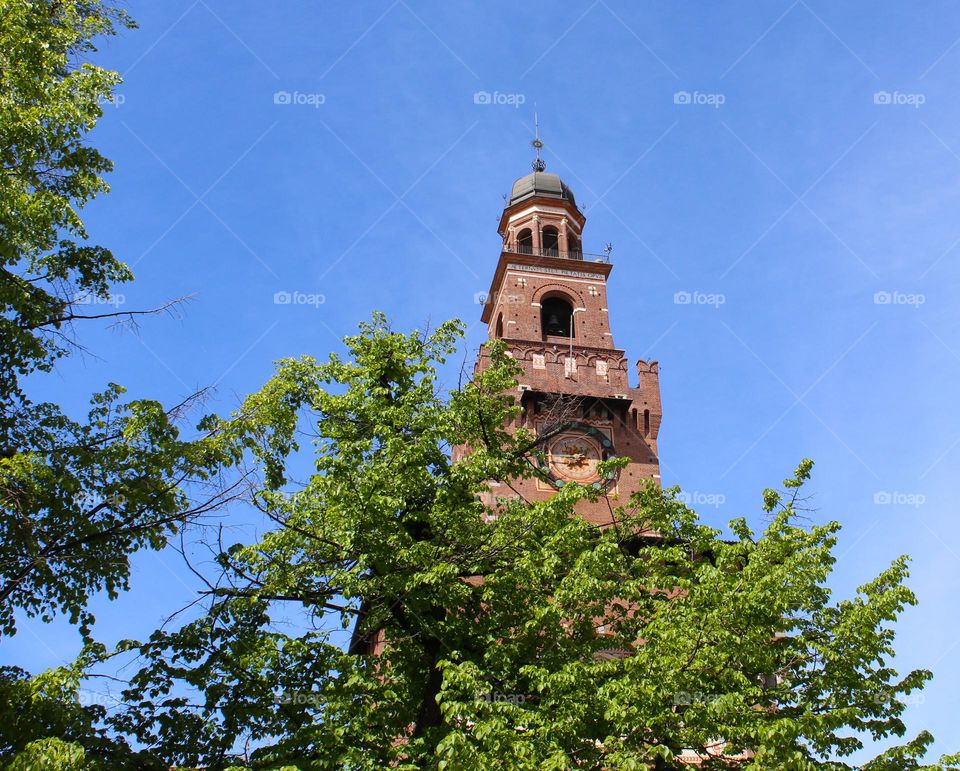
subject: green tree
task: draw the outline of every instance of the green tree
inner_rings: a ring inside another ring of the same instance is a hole
[[[250,451],[265,479],[256,499],[273,526],[258,542],[224,548],[204,612],[177,630],[159,631],[134,650],[144,659],[115,712],[82,701],[79,684],[108,654],[91,644],[74,665],[33,676],[11,668],[0,671],[0,762],[11,768],[158,767],[169,763],[281,768],[672,768],[683,749],[724,753],[706,767],[737,767],[730,754],[753,752],[740,766],[775,769],[842,769],[863,732],[878,739],[903,736],[905,699],[930,677],[922,670],[901,676],[891,668],[894,619],[915,598],[904,585],[906,561],[898,560],[851,599],[833,604],[825,587],[838,525],[801,527],[790,497],[764,496],[772,521],[757,535],[741,519],[730,524],[734,540],[724,540],[671,495],[651,488],[616,507],[617,526],[599,531],[574,515],[577,501],[601,493],[573,484],[543,503],[510,498],[488,507],[478,499],[489,481],[535,475],[536,436],[504,428],[514,413],[515,369],[500,347],[493,350],[493,366],[447,397],[438,386],[436,369],[457,347],[459,326],[448,322],[429,335],[394,333],[380,316],[348,341],[349,359],[291,361],[229,421],[206,417],[188,439],[179,426],[193,399],[170,409],[148,399],[125,403],[121,386],[108,385],[82,421],[30,398],[26,386],[73,350],[78,321],[135,314],[89,311],[132,274],[107,248],[90,243],[79,212],[92,197],[105,192],[110,162],[86,141],[120,78],[85,60],[98,38],[131,24],[125,14],[98,0],[0,0],[0,544],[0,633],[14,634],[17,611],[46,619],[63,612],[90,636],[89,597],[102,589],[113,595],[126,587],[134,550],[162,548],[181,525],[239,494],[239,478],[222,476]],[[919,768],[931,737],[923,732],[863,766],[871,771]],[[300,487],[292,484],[304,430],[314,436],[315,470]],[[805,463],[786,486],[795,492],[811,472]],[[150,749],[134,756],[118,733]],[[473,448],[454,463],[452,446]]]
[[[32,678],[20,669],[6,667],[0,674],[0,767],[7,769],[97,769],[114,767],[165,768],[154,756],[131,751],[127,744],[109,735],[103,724],[108,705],[82,686],[87,668],[104,657],[104,646],[92,645],[85,648],[74,664],[49,670]]]
[[[92,619],[86,608],[91,594],[104,590],[112,597],[128,585],[130,553],[142,548],[161,549],[178,527],[237,494],[239,480],[226,481],[220,473],[239,459],[239,449],[227,445],[215,419],[205,419],[189,439],[182,437],[180,423],[196,397],[167,410],[156,400],[123,401],[124,388],[112,383],[92,397],[89,416],[78,421],[54,403],[37,403],[28,396],[29,377],[43,376],[76,347],[76,325],[83,320],[110,318],[130,321],[139,311],[97,313],[98,301],[109,300],[112,287],[132,279],[131,271],[106,248],[91,242],[81,217],[82,206],[109,189],[104,178],[112,163],[86,141],[120,80],[119,74],[86,61],[97,39],[133,25],[125,13],[97,0],[0,0],[0,379],[0,634],[13,635],[17,610],[47,620],[62,612],[88,636]]]
[[[862,747],[862,734],[879,739],[903,737],[905,702],[931,675],[923,670],[900,675],[890,667],[894,620],[915,598],[905,585],[906,559],[901,557],[849,600],[832,602],[826,586],[838,524],[803,527],[794,509],[812,464],[805,460],[782,493],[764,493],[769,524],[757,534],[741,519],[730,522],[731,539],[704,525],[672,492],[650,487],[626,501],[611,501],[617,525],[600,530],[575,515],[577,501],[603,493],[571,484],[545,502],[506,497],[490,507],[479,501],[489,482],[537,475],[535,435],[504,428],[515,414],[516,368],[499,343],[492,347],[492,366],[449,395],[442,393],[435,369],[455,351],[460,327],[448,322],[429,335],[393,333],[380,316],[347,341],[349,358],[288,360],[235,417],[234,429],[256,440],[266,482],[257,499],[274,526],[257,542],[230,546],[218,555],[224,573],[210,582],[208,611],[174,631],[159,631],[138,649],[146,661],[123,696],[129,708],[111,717],[112,727],[149,746],[166,762],[215,768],[439,768],[456,769],[677,768],[684,749],[705,755],[704,768],[848,769],[843,759]],[[958,767],[960,756],[921,765],[932,736],[924,732],[860,767],[870,771]],[[304,483],[291,485],[300,436],[313,436],[315,470]],[[453,446],[472,448],[452,461]]]

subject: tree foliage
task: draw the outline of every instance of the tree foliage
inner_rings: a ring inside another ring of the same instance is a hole
[[[33,677],[16,668],[4,668],[0,677],[0,767],[12,770],[50,769],[56,771],[63,769],[150,768],[166,768],[151,754],[132,751],[126,743],[109,734],[103,723],[108,706],[82,687],[88,668],[104,658],[105,651],[102,645],[94,644],[86,647],[72,664],[47,671]]]
[[[106,190],[110,163],[87,140],[120,77],[85,60],[98,38],[131,24],[126,15],[100,0],[0,0],[0,540],[0,634],[15,634],[18,612],[46,620],[61,612],[78,625],[89,642],[75,664],[32,676],[11,666],[0,670],[0,764],[9,769],[136,768],[200,765],[210,768],[444,768],[449,769],[678,768],[685,751],[697,751],[707,768],[844,769],[864,737],[901,740],[906,701],[931,675],[893,670],[893,622],[916,599],[906,586],[907,560],[900,558],[851,598],[834,603],[827,588],[838,524],[803,527],[795,516],[796,495],[811,472],[808,461],[784,484],[789,494],[763,493],[770,523],[758,534],[742,519],[730,522],[731,539],[704,524],[670,492],[652,486],[626,500],[609,500],[616,525],[600,530],[575,515],[578,502],[604,493],[572,484],[544,502],[512,495],[509,481],[538,474],[536,435],[506,429],[515,412],[516,367],[501,347],[493,346],[490,367],[447,394],[436,372],[456,348],[462,329],[450,322],[427,334],[393,332],[379,315],[347,341],[348,357],[291,360],[228,421],[207,416],[188,439],[179,425],[193,398],[169,409],[152,400],[123,401],[124,388],[110,383],[81,420],[29,397],[28,385],[74,349],[76,321],[114,315],[90,312],[89,300],[103,300],[132,274],[107,248],[90,242],[81,217],[82,206]],[[271,525],[261,538],[217,551],[221,574],[208,578],[206,607],[185,623],[109,652],[91,641],[90,596],[126,589],[132,552],[162,548],[182,524],[231,499],[240,489],[223,474],[252,456],[263,477],[255,499]],[[114,708],[84,701],[81,685],[106,660],[133,654],[138,665]],[[860,767],[875,771],[959,766],[957,756],[922,766],[930,735],[923,731]],[[312,436],[314,470],[302,484],[294,477],[304,435]],[[506,494],[492,506],[480,501],[491,480]]]
[[[117,73],[82,60],[93,49],[96,37],[115,34],[117,24],[131,25],[126,15],[97,1],[39,2],[32,0],[4,0],[0,6],[0,161],[4,170],[0,184],[0,295],[2,343],[0,354],[0,393],[6,399],[19,394],[19,378],[37,370],[48,371],[66,351],[65,326],[79,314],[77,301],[107,299],[112,285],[133,278],[128,268],[107,249],[90,243],[79,209],[109,188],[103,176],[112,169],[112,163],[86,142],[86,136],[102,115],[102,104],[110,100],[120,79]]]
[[[534,435],[504,430],[514,412],[515,364],[495,345],[491,367],[448,396],[438,386],[436,367],[454,351],[459,327],[446,323],[429,335],[395,333],[378,317],[347,341],[349,358],[286,360],[264,389],[248,398],[235,420],[253,437],[268,480],[258,499],[275,526],[257,542],[228,547],[218,556],[224,572],[209,584],[209,611],[177,630],[158,632],[139,649],[145,663],[123,696],[129,708],[111,717],[113,727],[156,750],[167,762],[220,768],[236,763],[252,768],[676,768],[685,751],[698,751],[706,768],[843,769],[865,734],[877,739],[903,736],[906,699],[930,677],[924,670],[900,675],[891,667],[894,620],[915,598],[905,585],[906,558],[899,559],[850,599],[833,602],[826,587],[838,525],[798,525],[795,499],[812,466],[805,461],[784,485],[792,495],[764,494],[771,520],[761,534],[734,519],[729,540],[704,523],[671,492],[649,487],[626,501],[610,501],[617,525],[600,530],[575,515],[576,503],[599,492],[570,484],[546,502],[507,496],[491,509],[478,500],[488,483],[537,474]],[[920,768],[930,735],[925,732],[861,767],[872,770]],[[315,471],[302,485],[288,483],[299,431],[313,436]],[[472,449],[452,462],[450,449],[464,444]]]
[[[90,241],[81,216],[83,205],[109,189],[104,177],[113,164],[86,141],[120,79],[115,72],[86,61],[97,39],[132,25],[125,13],[97,0],[0,0],[0,377],[0,635],[15,634],[18,611],[47,620],[62,612],[87,635],[93,620],[87,609],[89,597],[102,590],[112,597],[127,586],[130,554],[142,548],[161,548],[180,525],[231,498],[238,489],[220,475],[239,460],[239,449],[227,443],[213,418],[202,421],[194,438],[181,437],[181,420],[196,397],[168,410],[149,398],[124,403],[122,386],[111,384],[92,398],[88,417],[74,420],[57,404],[31,400],[27,386],[75,348],[74,325],[82,319],[135,316],[138,312],[95,313],[96,301],[107,300],[114,285],[132,279],[131,271],[106,248]]]

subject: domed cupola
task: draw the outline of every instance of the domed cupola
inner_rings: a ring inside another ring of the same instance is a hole
[[[564,183],[558,175],[544,171],[535,171],[519,179],[514,183],[508,205],[512,206],[516,203],[521,202],[536,196],[552,197],[567,200],[576,207],[576,202],[573,194],[569,187]]]
[[[538,133],[532,144],[536,151],[536,159],[532,162],[533,172],[515,181],[497,230],[503,238],[503,252],[542,257],[583,260],[581,235],[585,218],[578,208],[572,191],[557,174],[548,172],[540,153],[544,145]]]

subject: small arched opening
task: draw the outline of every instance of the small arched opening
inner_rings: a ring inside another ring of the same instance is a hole
[[[548,226],[543,229],[542,233],[543,255],[555,257],[559,255],[559,230],[554,226]]]
[[[521,254],[532,254],[533,250],[533,243],[532,230],[528,228],[525,228],[518,233],[516,242],[517,252]]]
[[[494,333],[496,339],[501,339],[503,336],[503,313],[498,314],[496,321]]]
[[[562,296],[552,296],[543,300],[541,304],[541,329],[544,340],[547,336],[565,337],[573,337],[574,332],[573,305]]]
[[[572,259],[582,260],[583,256],[581,243],[578,237],[572,233],[568,233],[567,239],[568,243],[568,257]]]

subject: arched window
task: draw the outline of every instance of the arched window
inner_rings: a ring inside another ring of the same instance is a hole
[[[582,260],[583,257],[581,243],[578,237],[572,233],[568,233],[568,257],[572,259]]]
[[[541,328],[543,337],[552,336],[573,337],[573,307],[564,297],[552,296],[543,300],[541,304]]]
[[[557,228],[553,226],[548,226],[543,229],[542,234],[543,256],[559,256],[559,232]]]
[[[499,313],[497,318],[495,326],[495,338],[500,340],[503,336],[503,314]]]
[[[650,410],[646,409],[643,416],[644,418],[644,426],[643,430],[644,436],[649,436],[650,432]]]
[[[520,231],[517,236],[517,252],[521,254],[532,254],[533,250],[533,246],[532,231],[528,228]]]

